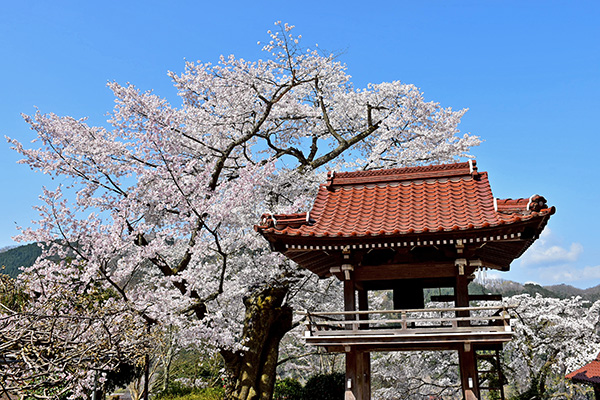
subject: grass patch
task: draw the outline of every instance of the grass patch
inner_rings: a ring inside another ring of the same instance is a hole
[[[161,400],[224,400],[224,390],[221,388],[212,388],[194,389],[186,393],[179,393],[175,392],[160,394],[154,399]]]

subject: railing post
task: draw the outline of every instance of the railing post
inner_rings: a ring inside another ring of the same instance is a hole
[[[312,336],[313,330],[313,325],[315,325],[314,329],[317,330],[316,323],[313,322],[310,312],[307,309],[305,312],[307,319],[306,329],[305,333],[305,337],[308,337]]]
[[[405,331],[407,330],[407,316],[405,311],[402,311],[401,313],[401,317],[402,323],[401,321],[402,330]]]
[[[510,320],[510,316],[506,308],[506,307],[503,306],[502,311],[503,320],[504,328],[506,332],[510,332],[511,331]]]

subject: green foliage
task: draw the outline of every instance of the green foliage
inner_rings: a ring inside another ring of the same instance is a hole
[[[199,379],[211,385],[219,381],[220,371],[223,367],[223,361],[221,357],[198,349],[188,349],[180,352],[174,361],[172,367],[172,378],[186,378],[195,381]]]
[[[28,298],[24,291],[19,287],[14,279],[9,276],[0,273],[0,303],[5,307],[14,311],[21,311],[27,302]]]
[[[184,390],[182,384],[176,384],[177,380],[191,383],[187,392],[192,390],[194,383],[197,385],[201,382],[209,387],[216,386],[222,383],[220,370],[223,368],[223,361],[221,357],[200,349],[188,349],[182,350],[174,350],[175,354],[169,364],[168,382],[165,382],[165,369],[161,367],[157,372],[157,379],[154,391],[158,387],[163,388],[166,383],[168,386],[168,391],[175,390]],[[168,362],[166,359],[160,362]]]
[[[510,400],[540,400],[544,398],[540,395],[536,384],[533,382],[526,392],[524,392],[516,396],[510,398]]]
[[[0,273],[6,274],[14,278],[21,272],[20,267],[28,267],[32,265],[41,254],[41,249],[35,242],[27,245],[16,247],[0,253]]]
[[[275,384],[274,391],[273,400],[302,400],[303,388],[301,384],[298,380],[291,378],[286,378],[281,380],[277,380]]]
[[[173,384],[168,390],[157,395],[153,400],[223,400],[225,397],[224,388],[215,387],[201,388],[203,389],[195,388],[194,389],[178,384]]]
[[[189,395],[195,391],[193,387],[186,386],[178,382],[170,382],[168,389],[157,394],[156,399],[160,399],[175,398],[181,397]]]
[[[345,381],[345,373],[334,373],[332,374],[321,374],[313,375],[307,382],[304,388],[303,395],[303,400],[339,400],[344,398],[345,393],[345,389],[344,385]]]

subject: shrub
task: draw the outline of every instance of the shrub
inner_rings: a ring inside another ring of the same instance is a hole
[[[277,380],[275,384],[274,391],[273,400],[302,400],[302,395],[303,389],[301,384],[298,380],[291,378],[286,378],[282,380]]]
[[[180,386],[177,389],[173,388],[156,396],[155,399],[160,400],[224,400],[224,391],[222,388],[212,387],[200,389],[196,388],[193,389]]]
[[[303,391],[303,400],[337,400],[344,399],[345,391],[344,383],[345,383],[345,373],[333,373],[331,374],[318,374],[311,377],[306,384]]]

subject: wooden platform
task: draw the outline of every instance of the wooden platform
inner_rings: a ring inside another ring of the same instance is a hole
[[[455,349],[466,344],[475,346],[486,345],[498,345],[511,340],[513,335],[510,325],[510,319],[506,306],[496,306],[492,307],[463,307],[402,310],[366,311],[323,313],[302,312],[306,317],[306,326],[305,339],[308,344],[325,347],[330,352],[347,351],[349,346],[358,347],[364,351],[372,351],[442,349]]]

